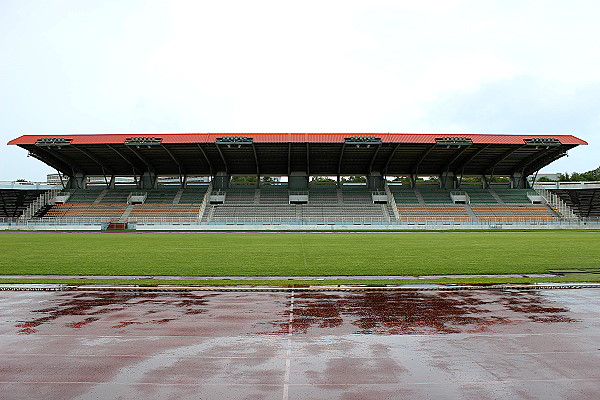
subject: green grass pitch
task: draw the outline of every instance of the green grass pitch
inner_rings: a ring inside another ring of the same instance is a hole
[[[271,232],[257,233],[231,232],[224,233],[148,232],[109,233],[103,232],[0,233],[0,275],[43,274],[68,275],[123,275],[240,276],[402,275],[477,274],[511,274],[546,273],[549,269],[596,268],[600,267],[600,232],[531,232],[450,232],[284,233]]]

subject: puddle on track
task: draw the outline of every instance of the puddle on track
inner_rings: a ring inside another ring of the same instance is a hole
[[[570,314],[569,309],[552,300],[540,291],[492,290],[486,291],[436,292],[371,291],[361,292],[296,292],[291,330],[293,334],[330,333],[403,335],[410,334],[440,334],[486,332],[496,326],[529,322],[541,324],[578,322]],[[195,292],[167,293],[73,292],[62,292],[48,295],[47,306],[29,310],[30,319],[16,321],[14,327],[22,334],[33,334],[45,326],[62,327],[78,330],[97,327],[119,329],[143,325],[162,330],[168,325],[204,323],[228,324],[232,334],[260,334],[283,335],[290,332],[289,313],[290,294]]]

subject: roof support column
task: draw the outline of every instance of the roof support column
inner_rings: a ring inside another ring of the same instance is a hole
[[[306,191],[308,188],[308,176],[307,172],[301,171],[291,171],[288,180],[288,186],[289,190],[300,191]]]
[[[152,189],[156,187],[156,185],[157,175],[153,172],[149,171],[145,171],[141,177],[140,182],[140,189]]]
[[[384,179],[379,171],[371,171],[367,177],[367,185],[370,190],[383,190],[384,188]]]
[[[231,176],[225,171],[218,171],[215,176],[213,180],[213,189],[219,190],[223,190],[228,188],[229,186]]]
[[[525,189],[528,187],[528,183],[526,179],[526,176],[519,172],[516,172],[511,175],[510,180],[510,184],[511,188],[516,189]]]
[[[410,187],[411,189],[415,189],[416,187],[417,175],[413,174],[411,174],[409,175],[410,183]]]
[[[482,189],[488,189],[490,187],[488,182],[487,177],[486,175],[482,175],[481,178],[482,185]]]
[[[457,182],[455,174],[451,171],[445,171],[439,176],[440,186],[441,188],[448,189],[455,189],[456,187],[456,182]]]
[[[67,186],[72,189],[85,189],[87,188],[86,177],[87,176],[82,173],[78,172],[71,176],[68,182]]]

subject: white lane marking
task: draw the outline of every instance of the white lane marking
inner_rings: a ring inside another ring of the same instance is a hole
[[[284,383],[282,399],[284,400],[288,400],[289,396],[289,387],[291,363],[291,353],[293,329],[294,307],[294,290],[291,293],[289,313],[288,332],[288,340],[286,353],[286,357],[284,379]]]

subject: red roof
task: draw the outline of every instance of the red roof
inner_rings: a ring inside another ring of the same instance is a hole
[[[527,135],[489,134],[435,134],[371,133],[200,133],[178,134],[150,134],[84,134],[24,135],[10,141],[8,145],[30,145],[42,138],[60,138],[71,139],[71,144],[122,144],[127,138],[149,136],[163,139],[162,143],[168,144],[189,143],[212,143],[218,138],[226,136],[245,136],[253,139],[254,143],[343,143],[346,138],[354,136],[373,136],[380,139],[385,143],[435,143],[436,138],[451,136],[458,136],[470,138],[476,144],[523,144],[525,139],[538,138],[556,138],[563,144],[578,145],[587,145],[588,143],[571,135],[547,135],[531,134]]]

